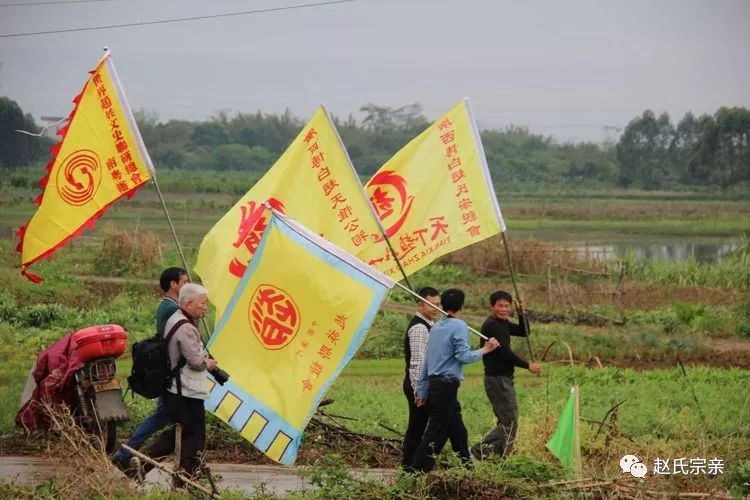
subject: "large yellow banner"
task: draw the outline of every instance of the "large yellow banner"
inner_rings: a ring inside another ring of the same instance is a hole
[[[257,249],[216,328],[208,347],[231,379],[222,386],[213,385],[206,408],[231,426],[273,460],[289,465],[294,462],[304,429],[325,393],[360,345],[393,281],[290,219],[269,211],[270,220]]]
[[[398,152],[365,185],[368,196],[407,275],[414,273],[439,257],[504,231],[505,227],[491,180],[478,130],[465,99]],[[375,259],[362,253],[355,254],[387,275],[399,279],[401,274],[389,250],[381,246]]]
[[[302,224],[341,248],[364,259],[373,258],[379,253],[381,244],[374,240],[379,233],[376,218],[334,126],[322,105],[274,165],[219,221],[205,237],[201,244],[195,269],[209,292],[209,298],[216,308],[216,319],[220,317],[256,249],[270,215],[261,204],[268,200],[273,208],[296,219]]]
[[[36,283],[42,279],[26,270],[29,265],[52,254],[69,240],[94,224],[110,205],[123,196],[130,197],[153,176],[153,166],[144,145],[108,51],[93,70],[81,93],[74,100],[75,106],[69,117],[67,126],[59,132],[63,140],[52,148],[54,157],[47,166],[47,175],[40,183],[44,190],[36,201],[39,208],[28,224],[20,229],[17,250],[21,253],[23,274]]]

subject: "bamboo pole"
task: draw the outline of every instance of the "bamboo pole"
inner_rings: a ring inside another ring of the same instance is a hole
[[[121,444],[121,447],[133,455],[151,464],[155,467],[167,473],[172,477],[176,477],[178,478],[187,484],[206,494],[211,498],[220,498],[218,495],[202,485],[194,481],[187,477],[178,470],[173,470],[148,456],[136,450],[125,444]]]
[[[506,255],[512,283],[517,301],[521,299],[515,276],[515,272],[512,263],[509,246],[506,239],[505,232],[501,232],[501,236]],[[530,339],[530,327],[527,316],[523,314],[523,310],[517,302],[517,310],[523,318],[524,326],[529,353],[532,363],[535,359]]]
[[[381,233],[383,238],[387,245],[409,289],[413,291],[413,287],[408,278],[401,264],[381,222],[377,212],[372,205],[364,187],[361,183],[358,175],[355,169],[348,152],[340,136],[331,116],[329,115],[327,109],[323,108],[329,121],[332,125],[340,146],[346,156],[347,160],[356,180],[358,181],[362,195],[364,196],[371,213]]]
[[[190,273],[188,264],[177,236],[175,228],[169,213],[162,193],[155,175],[152,178],[155,187],[165,215],[167,220],[183,266],[183,268],[186,272],[189,282],[194,282]],[[207,339],[210,339],[211,335],[211,330],[204,316],[201,320],[206,332]]]
[[[441,308],[433,304],[424,298],[420,296],[412,290],[404,286],[397,282],[395,282],[395,285],[408,293],[424,303],[427,304],[434,309],[447,316],[449,314]],[[474,333],[484,340],[489,340],[489,338],[470,326],[467,325],[468,329],[473,333]]]
[[[575,460],[575,472],[577,480],[583,478],[583,471],[581,453],[580,426],[580,400],[579,393],[580,389],[578,385],[575,385],[573,389],[574,391],[574,438]]]

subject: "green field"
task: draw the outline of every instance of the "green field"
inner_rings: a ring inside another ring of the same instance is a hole
[[[709,197],[706,193],[630,193],[621,191],[593,194],[582,203],[578,192],[518,193],[501,200],[520,276],[519,285],[534,316],[532,343],[536,358],[545,356],[543,377],[520,372],[516,380],[521,418],[517,448],[512,460],[484,467],[460,480],[445,468],[436,477],[447,484],[508,485],[510,496],[535,497],[547,495],[543,483],[565,478],[555,459],[544,448],[572,384],[580,384],[585,475],[609,480],[619,476],[618,459],[627,452],[643,458],[721,457],[728,473],[717,481],[705,477],[649,478],[647,487],[663,491],[742,492],[742,481],[750,480],[750,370],[750,247],[746,235],[750,229],[750,203],[737,195]],[[13,422],[20,393],[36,353],[66,332],[94,324],[119,323],[128,330],[131,342],[150,335],[159,292],[153,281],[163,267],[180,264],[162,213],[151,188],[110,210],[95,228],[32,269],[46,279],[37,286],[20,277],[13,233],[33,214],[32,188],[3,186],[0,192],[0,279],[5,284],[0,292],[0,448],[5,453],[24,451],[13,448],[23,437]],[[403,376],[402,339],[412,302],[405,294],[393,291],[355,358],[327,394],[335,401],[324,410],[340,417],[352,431],[395,439],[406,426],[406,405],[400,388]],[[550,261],[566,246],[591,241],[636,242],[697,240],[731,242],[739,248],[721,263],[649,262],[630,256],[621,263],[590,262],[583,256]],[[485,299],[492,290],[512,287],[502,268],[486,273],[468,249],[441,263],[432,265],[410,277],[415,286],[460,287],[467,291],[466,320],[477,327],[486,313]],[[203,235],[243,191],[194,192],[167,175],[165,196],[191,263]],[[336,463],[396,467],[398,452],[377,453],[371,445],[335,448],[321,444],[317,431],[311,430],[304,440],[299,460],[304,464]],[[491,409],[483,393],[480,365],[470,366],[459,396],[472,442],[493,426]],[[263,458],[226,426],[211,417],[208,440],[212,458],[256,462]],[[433,483],[413,483],[401,478],[390,490],[372,489],[374,497],[397,496],[396,490],[418,495],[432,492]],[[119,431],[125,436],[150,411],[151,402],[128,398],[132,420]],[[482,263],[499,247],[491,241],[473,248]],[[621,401],[615,421],[600,423],[611,407]],[[112,254],[112,241],[130,241],[120,254]],[[529,356],[525,342],[516,339],[515,351]],[[230,186],[241,185],[241,179],[224,173]],[[120,363],[121,374],[130,370],[127,358]],[[678,358],[685,363],[686,375],[677,366]],[[527,238],[545,241],[532,247]],[[492,257],[501,265],[503,256]]]

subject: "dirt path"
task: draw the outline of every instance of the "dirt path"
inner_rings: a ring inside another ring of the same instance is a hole
[[[264,483],[267,490],[281,495],[288,491],[310,487],[310,483],[305,481],[300,475],[300,469],[293,467],[262,465],[211,463],[210,467],[213,475],[220,479],[217,486],[221,489],[238,489],[251,494]],[[26,456],[0,456],[0,478],[20,486],[31,487],[45,482],[64,471],[63,467],[44,457]],[[353,471],[356,475],[385,482],[391,480],[395,471],[386,469],[357,469]],[[169,482],[167,475],[157,470],[152,470],[146,478],[146,484],[168,486]]]

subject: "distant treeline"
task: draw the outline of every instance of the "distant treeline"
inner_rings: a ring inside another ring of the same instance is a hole
[[[721,108],[713,115],[695,116],[688,112],[675,126],[666,112],[658,116],[648,110],[629,123],[616,143],[558,143],[551,137],[534,134],[522,127],[511,126],[501,130],[484,130],[481,134],[492,176],[497,184],[522,183],[614,186],[629,188],[662,189],[683,186],[716,186],[722,188],[750,183],[750,111],[746,108]],[[179,120],[160,121],[155,114],[144,112],[135,113],[141,132],[157,169],[212,170],[247,170],[258,175],[266,171],[306,123],[288,111],[282,114],[220,112],[208,120],[199,122]],[[335,122],[357,171],[365,180],[396,152],[430,124],[419,104],[393,108],[369,104],[361,108],[363,120],[335,118]],[[14,129],[37,130],[37,125],[14,101],[0,96],[0,166],[13,169],[37,162],[46,162],[49,141],[16,133]]]

